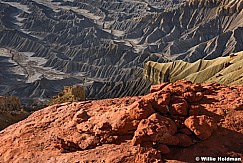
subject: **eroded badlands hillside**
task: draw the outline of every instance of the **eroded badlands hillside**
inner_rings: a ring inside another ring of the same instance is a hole
[[[64,85],[82,84],[86,85],[86,93],[88,98],[102,98],[144,94],[151,84],[143,79],[143,64],[147,61],[166,62],[180,59],[185,61],[192,62],[202,59],[214,59],[221,56],[226,56],[243,50],[242,39],[242,1],[237,0],[231,1],[226,0],[222,1],[207,0],[203,1],[195,0],[185,1],[181,0],[173,1],[166,0],[160,2],[147,0],[141,1],[114,0],[108,1],[98,0],[75,0],[71,1],[65,0],[56,1],[32,0],[1,0],[0,5],[0,53],[2,58],[0,62],[5,71],[0,70],[1,90],[1,95],[14,95],[19,96],[27,103],[35,98],[44,101],[62,90]]]
[[[195,158],[202,156],[223,157],[227,159],[228,157],[235,158],[240,162],[243,157],[243,86],[226,86],[214,83],[204,84],[193,84],[188,81],[178,81],[174,83],[164,83],[154,86],[149,90],[152,92],[144,96],[125,97],[121,98],[59,104],[51,106],[35,112],[26,119],[0,131],[0,160],[5,163],[14,162],[107,162],[117,163],[120,162],[134,163],[169,162],[195,162]]]
[[[238,53],[234,53],[229,56],[225,57],[221,57],[211,60],[199,60],[193,63],[190,63],[182,61],[177,61],[165,63],[161,63],[155,62],[150,61],[145,64],[144,73],[144,78],[154,83],[160,83],[168,81],[173,82],[180,80],[187,80],[191,81],[195,83],[204,83],[215,82],[228,85],[238,85],[243,83],[243,51]]]

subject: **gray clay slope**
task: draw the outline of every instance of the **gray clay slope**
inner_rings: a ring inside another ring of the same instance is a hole
[[[117,97],[131,95],[140,95],[145,93],[150,84],[142,79],[144,62],[149,61],[166,62],[180,59],[185,61],[192,62],[202,59],[212,59],[243,50],[242,35],[243,14],[240,7],[222,8],[224,1],[210,1],[204,4],[197,1],[171,1],[167,0],[160,2],[145,0],[111,0],[107,1],[101,0],[58,0],[53,1],[35,0],[1,0],[0,5],[0,48],[10,52],[0,52],[0,56],[5,57],[4,64],[13,66],[8,67],[0,65],[6,69],[0,75],[1,95],[17,95],[26,100],[39,97],[44,99],[56,94],[64,85],[81,84],[85,82],[87,98],[100,98]],[[6,78],[11,81],[6,83]],[[235,3],[236,7],[240,5]]]

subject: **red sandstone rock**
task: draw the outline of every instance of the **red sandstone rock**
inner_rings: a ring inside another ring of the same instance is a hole
[[[141,120],[136,130],[132,141],[134,146],[142,143],[143,142],[150,141],[155,142],[157,141],[161,143],[171,145],[175,145],[179,143],[172,135],[174,135],[175,134],[177,130],[176,126],[172,120],[168,118],[164,117],[161,116],[155,113],[156,114],[151,115],[148,119],[145,119]]]
[[[191,102],[196,102],[200,101],[203,97],[204,96],[202,92],[196,92],[198,93],[192,92],[187,92],[183,94],[183,96],[188,102],[193,103]]]
[[[204,96],[203,92],[197,92],[196,94],[196,98],[194,102],[200,101]]]
[[[145,148],[154,148],[154,143],[151,141],[143,141],[145,142],[141,142],[139,145],[140,147]]]
[[[139,152],[136,156],[135,162],[138,163],[162,163],[161,156],[160,152],[158,150],[151,148],[147,149],[146,149],[139,151]]]
[[[187,128],[183,128],[177,131],[180,133],[182,133],[188,135],[192,135],[192,132]]]
[[[194,84],[190,81],[184,80],[179,80],[175,82],[174,85],[177,85],[190,86]]]
[[[203,115],[201,116],[191,116],[185,120],[184,124],[193,132],[194,132],[195,135],[202,140],[204,140],[210,137],[213,131],[216,127],[216,125],[211,118],[207,116]]]
[[[170,94],[168,93],[164,93],[163,91],[160,91],[150,94],[147,95],[142,98],[150,102],[151,103],[154,110],[163,114],[169,112],[168,107],[170,100]]]
[[[77,112],[74,117],[73,120],[74,121],[78,123],[80,123],[84,121],[87,121],[90,117],[87,113],[86,111],[82,110],[81,110]]]
[[[171,104],[170,109],[171,114],[176,115],[186,116],[188,113],[188,104],[186,100],[178,96],[174,96],[171,100]]]
[[[0,132],[0,162],[42,162],[126,162],[130,163],[153,162],[161,162],[161,160],[172,161],[193,162],[196,156],[205,155],[224,156],[227,152],[231,157],[238,156],[243,157],[242,151],[243,138],[242,134],[243,130],[242,120],[243,92],[242,86],[233,86],[229,87],[220,85],[214,83],[206,85],[202,84],[202,90],[199,86],[186,81],[178,81],[175,83],[171,83],[164,86],[158,86],[155,92],[142,97],[130,97],[71,103],[51,106],[35,112],[26,119],[5,129]],[[188,103],[188,107],[181,107],[181,103],[187,100],[182,96],[187,92],[195,92],[195,97]],[[193,147],[189,147],[194,136],[193,134],[206,141],[193,141]],[[214,120],[219,126],[214,135],[212,133],[216,125],[211,121]],[[166,110],[174,110],[174,115]],[[224,114],[219,114],[219,109],[223,111]]]
[[[166,154],[170,153],[170,150],[167,145],[161,144],[160,144],[155,148],[159,151],[160,151],[161,154]]]
[[[185,147],[187,147],[193,144],[192,139],[188,136],[185,134],[177,133],[179,134],[174,135],[179,138],[179,142],[178,146]]]
[[[195,92],[199,92],[203,91],[203,88],[201,84],[193,84],[195,85],[191,85],[191,90]]]
[[[58,148],[62,153],[67,152],[73,152],[79,150],[79,149],[78,145],[74,143],[71,141],[67,141],[61,138],[57,137],[54,144],[54,147]]]
[[[168,145],[175,146],[179,144],[179,140],[178,137],[169,135],[167,134],[165,134],[159,138],[158,142],[164,144]]]
[[[154,108],[153,110],[152,105],[148,100],[144,99],[142,99],[140,100],[135,102],[130,106],[129,107],[129,114],[132,119],[135,119],[140,120],[146,118],[152,114],[154,113]]]
[[[169,84],[169,82],[165,82],[161,84],[153,85],[151,86],[150,91],[151,93],[156,92],[162,90],[165,86]]]
[[[180,81],[177,81],[173,84],[174,88],[178,87],[182,89],[183,91],[183,93],[190,91],[193,91],[191,87],[193,86],[192,82],[183,80],[178,80]]]
[[[171,90],[173,90],[173,83],[170,83],[168,84],[164,87],[162,89],[163,92],[167,93],[171,93]]]
[[[226,123],[225,123],[224,127],[228,128],[228,129],[236,131],[242,134],[243,134],[243,112],[242,110],[238,110],[227,114],[226,118],[225,119]]]
[[[203,90],[204,95],[209,95],[213,93],[214,92],[214,88],[211,86],[204,86],[203,89],[204,87],[204,92]]]
[[[90,123],[79,123],[81,124],[77,124],[76,127],[78,132],[81,133],[88,133],[92,131],[94,126],[94,124]]]
[[[83,149],[88,149],[93,148],[99,145],[100,141],[99,138],[90,134],[82,134],[82,136],[80,136],[80,141],[79,139],[78,144],[79,148],[85,150]]]
[[[176,86],[175,88],[175,86],[171,89],[171,93],[174,95],[179,96],[183,95],[184,91],[185,93],[187,89],[188,88],[183,86],[183,85],[180,85]]]
[[[190,107],[189,112],[189,116],[195,115],[196,117],[198,115],[200,110],[200,106],[198,104],[196,105],[190,105],[189,109]]]
[[[155,101],[156,101],[158,105],[169,105],[170,99],[170,94],[169,93],[165,93],[159,92],[157,96],[155,96]]]

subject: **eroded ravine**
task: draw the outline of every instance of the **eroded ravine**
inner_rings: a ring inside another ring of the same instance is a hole
[[[118,97],[131,94],[136,95],[145,93],[148,83],[142,79],[144,63],[148,61],[164,62],[177,60],[181,59],[188,62],[193,62],[199,59],[212,59],[241,51],[243,42],[241,41],[242,31],[242,12],[238,1],[233,4],[228,4],[225,2],[212,2],[205,3],[201,1],[164,1],[160,3],[149,1],[84,1],[67,1],[55,2],[47,1],[5,0],[0,3],[1,7],[1,15],[0,47],[12,49],[23,54],[34,54],[30,57],[35,57],[46,60],[44,67],[50,67],[49,71],[53,71],[53,76],[63,76],[53,70],[54,69],[61,73],[67,79],[71,77],[78,79],[79,84],[83,74],[90,81],[87,88],[87,95],[91,98],[97,98]],[[135,93],[130,87],[139,83],[145,83],[138,86],[141,88]],[[30,85],[34,87],[34,83],[39,81],[38,76],[32,76]],[[41,75],[48,69],[36,66],[36,68]],[[22,85],[30,95],[33,89],[28,89],[29,85]],[[104,89],[106,85],[113,85],[110,88]],[[51,73],[48,78],[56,79],[58,78],[51,77]]]

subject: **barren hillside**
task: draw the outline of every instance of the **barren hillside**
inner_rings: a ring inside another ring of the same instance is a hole
[[[154,83],[159,83],[168,81],[173,82],[180,80],[187,80],[191,81],[195,83],[204,83],[215,82],[223,84],[232,85],[238,85],[243,83],[243,71],[242,67],[243,63],[243,53],[239,52],[231,55],[227,57],[221,57],[211,60],[199,60],[193,63],[190,63],[182,61],[177,61],[165,63],[159,63],[150,61],[145,64],[144,73],[144,78]]]
[[[147,0],[141,1],[114,0],[110,1],[96,0],[75,0],[71,1],[63,0],[58,1],[30,0],[1,0],[0,5],[0,49],[0,55],[5,57],[0,61],[4,71],[0,70],[1,90],[1,95],[13,95],[20,96],[25,104],[34,99],[45,100],[61,91],[64,85],[82,84],[86,85],[86,94],[88,98],[96,98],[119,97],[129,95],[141,95],[146,93],[151,83],[142,80],[143,66],[146,61],[165,62],[179,60],[194,62],[200,59],[213,59],[243,50],[242,34],[242,24],[243,20],[242,9],[242,1],[227,1],[207,0],[201,1],[165,0],[160,2]]]

